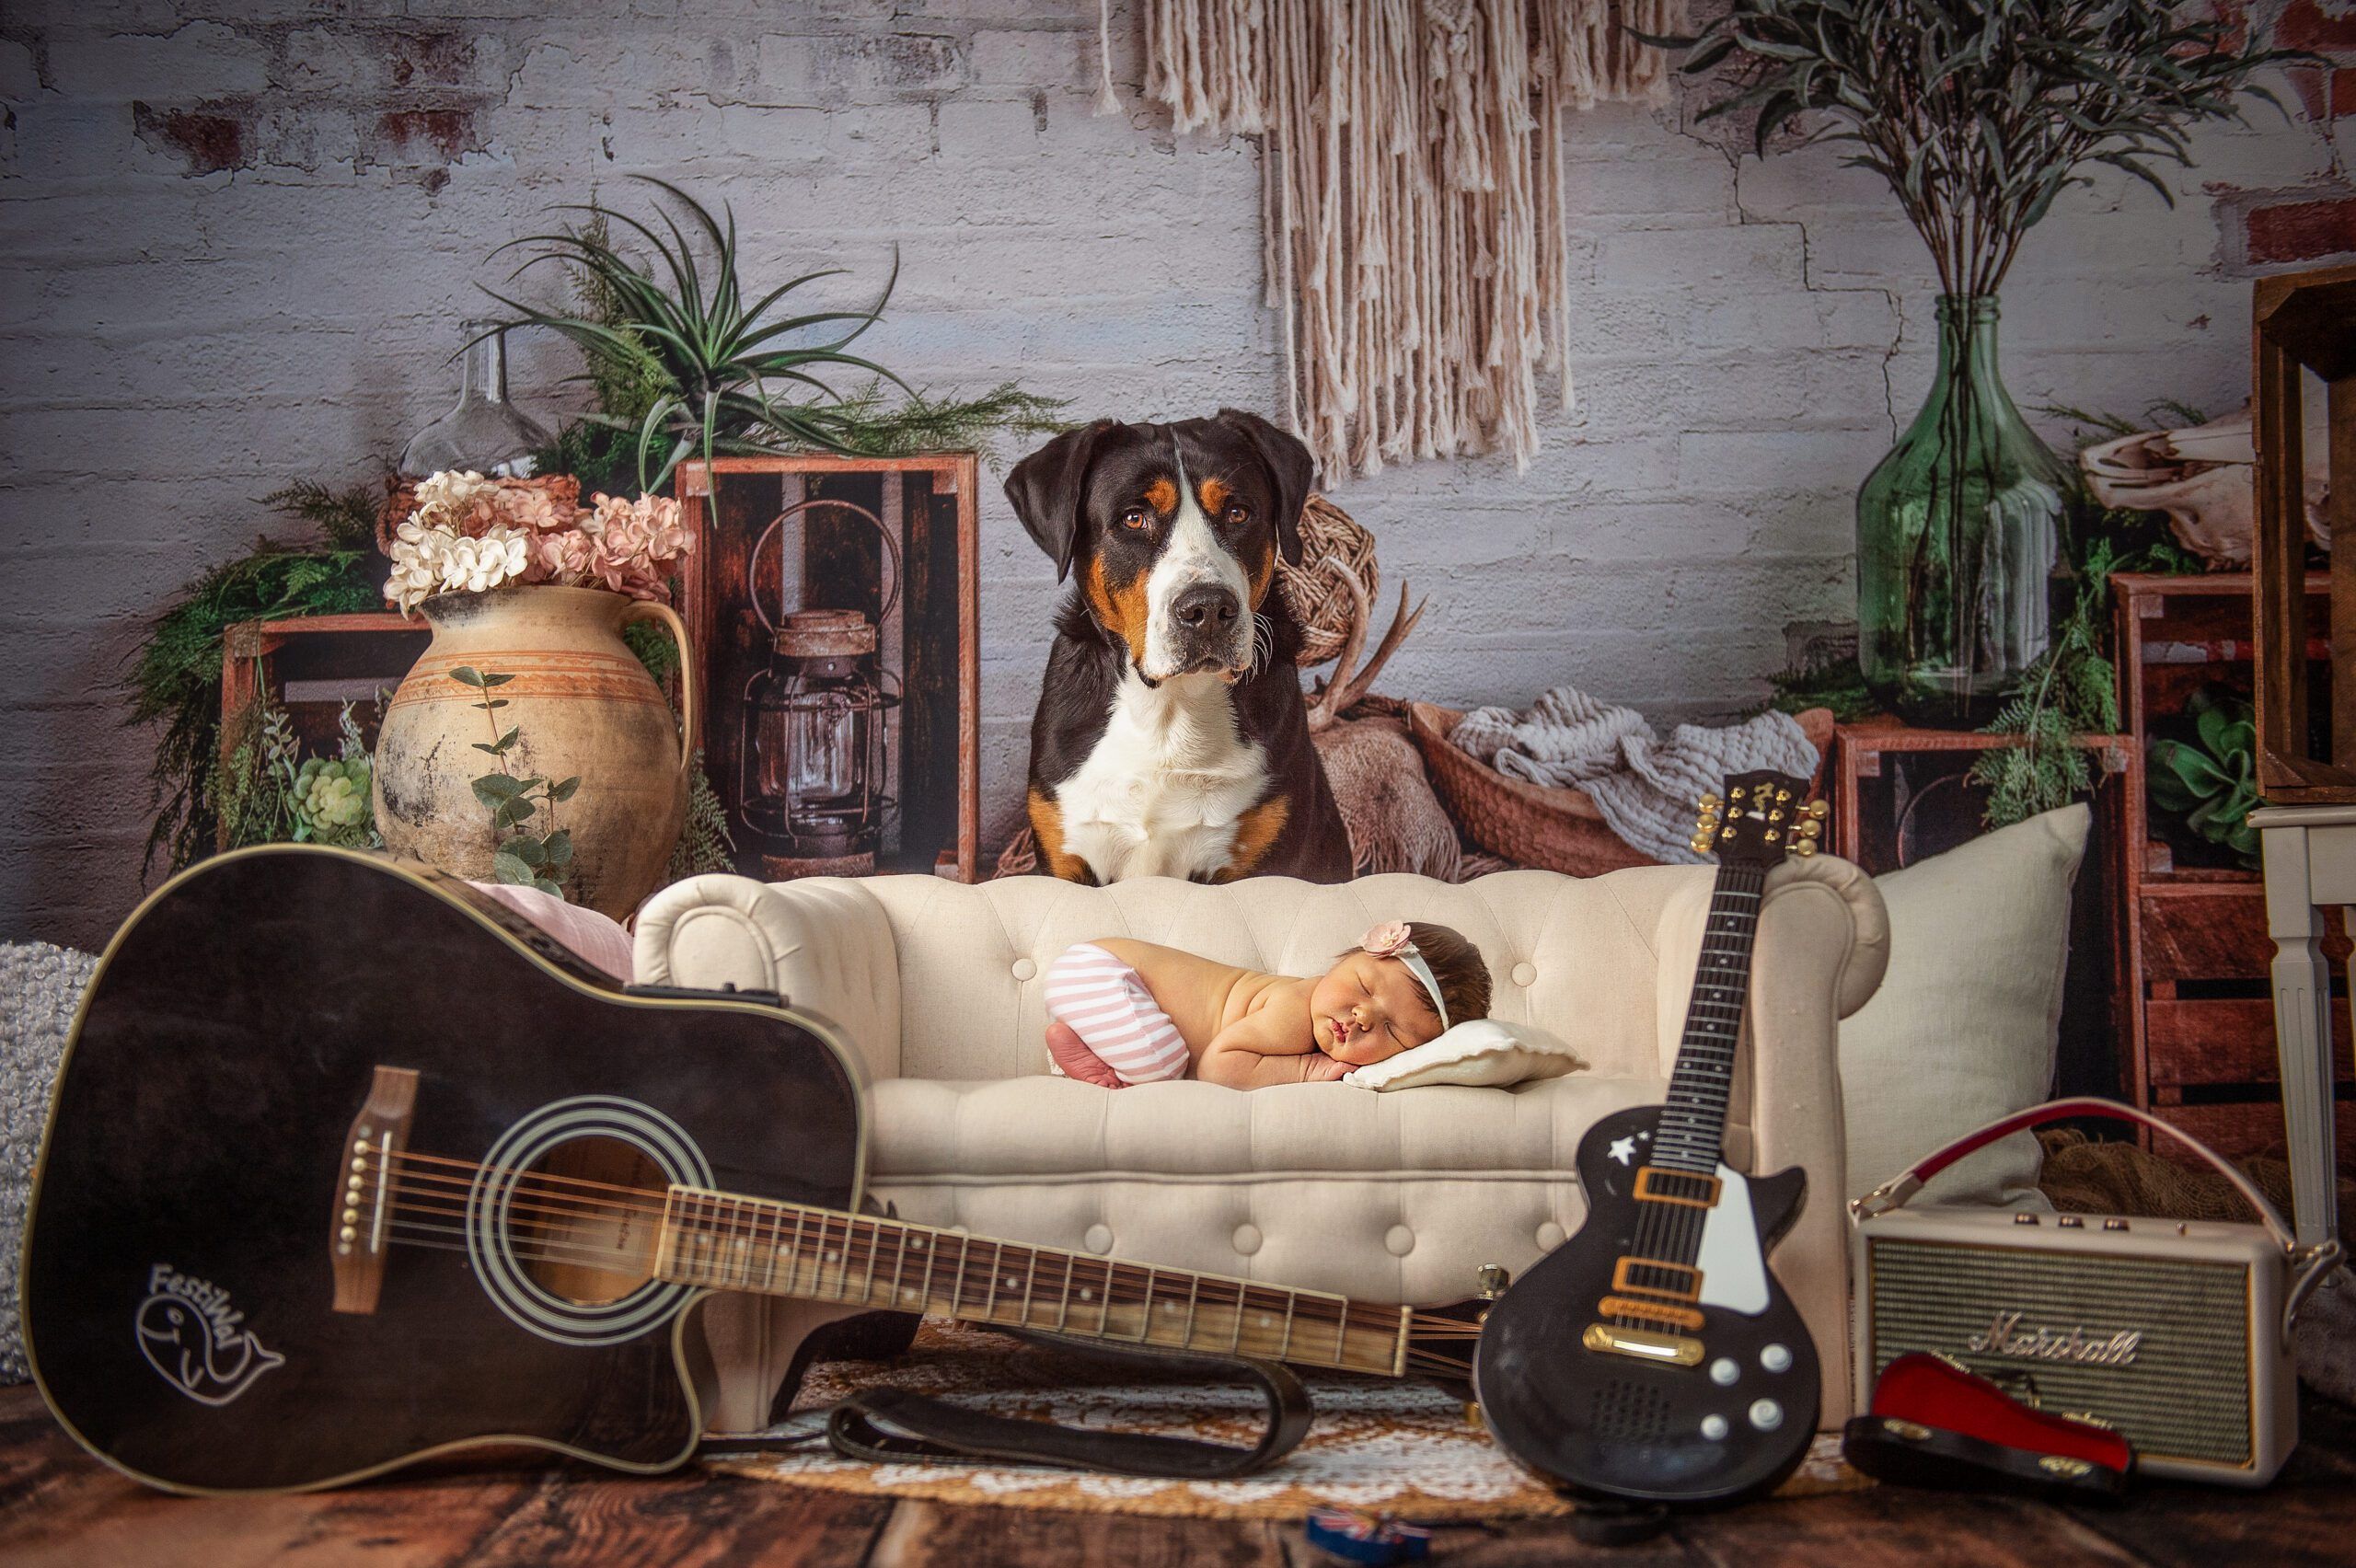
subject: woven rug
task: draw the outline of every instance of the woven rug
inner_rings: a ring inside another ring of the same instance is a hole
[[[1210,1482],[1146,1480],[1033,1468],[916,1463],[872,1464],[836,1458],[822,1438],[826,1410],[856,1389],[884,1385],[971,1402],[1000,1414],[1107,1430],[1145,1431],[1245,1445],[1260,1431],[1260,1408],[1250,1391],[1187,1379],[1152,1379],[1087,1358],[965,1327],[928,1321],[908,1355],[885,1362],[840,1362],[815,1370],[777,1435],[810,1437],[809,1449],[711,1461],[731,1472],[826,1490],[951,1503],[1161,1516],[1298,1519],[1321,1503],[1369,1508],[1421,1522],[1472,1522],[1568,1514],[1573,1506],[1523,1473],[1467,1419],[1461,1404],[1425,1384],[1355,1378],[1308,1377],[1317,1418],[1302,1445],[1272,1469],[1245,1480]],[[1820,1435],[1809,1458],[1778,1495],[1796,1496],[1857,1489],[1872,1484],[1840,1461],[1836,1438]]]

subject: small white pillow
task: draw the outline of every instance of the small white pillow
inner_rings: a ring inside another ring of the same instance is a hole
[[[1443,1084],[1479,1087],[1504,1087],[1567,1074],[1588,1066],[1562,1040],[1535,1026],[1484,1018],[1457,1024],[1434,1040],[1374,1065],[1355,1068],[1339,1081],[1357,1087],[1383,1090]]]

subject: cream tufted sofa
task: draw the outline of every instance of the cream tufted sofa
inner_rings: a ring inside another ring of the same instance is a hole
[[[1705,868],[1645,868],[1587,880],[1519,870],[1457,886],[1393,874],[1329,887],[1269,877],[1218,887],[1153,878],[1096,889],[1034,876],[969,886],[919,875],[767,884],[729,875],[692,878],[658,893],[637,919],[636,978],[647,984],[771,989],[842,1027],[861,1053],[872,1092],[868,1193],[912,1221],[1398,1303],[1439,1304],[1470,1297],[1481,1263],[1521,1271],[1577,1228],[1585,1208],[1571,1168],[1581,1134],[1602,1114],[1662,1099],[1680,1034],[1713,876]],[[1378,1093],[1333,1082],[1242,1091],[1190,1080],[1108,1090],[1047,1074],[1042,972],[1071,942],[1125,935],[1279,973],[1318,974],[1374,921],[1401,917],[1449,924],[1479,945],[1495,977],[1494,1014],[1547,1028],[1577,1048],[1589,1069],[1511,1090],[1437,1087]],[[1835,1024],[1873,995],[1888,956],[1885,911],[1870,879],[1845,861],[1824,857],[1779,868],[1763,902],[1746,1049],[1726,1143],[1737,1169],[1808,1168],[1810,1203],[1774,1260],[1819,1340],[1826,1380],[1821,1420],[1835,1426],[1848,1414],[1843,1142]],[[715,1301],[708,1311],[723,1428],[757,1425],[785,1366],[765,1318],[788,1305]]]

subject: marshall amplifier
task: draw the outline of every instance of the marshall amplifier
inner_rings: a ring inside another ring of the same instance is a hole
[[[2112,1101],[2065,1099],[1990,1124],[1852,1204],[1858,1399],[1866,1400],[1884,1366],[1910,1351],[1940,1354],[2060,1414],[2088,1413],[2118,1428],[2135,1447],[2137,1467],[2153,1474],[2255,1486],[2270,1481],[2296,1442],[2296,1389],[2289,1332],[2296,1309],[2339,1256],[2336,1241],[2303,1252],[2258,1191],[2220,1158],[2164,1122]],[[2050,1120],[2090,1114],[2142,1122],[2188,1144],[2229,1178],[2259,1216],[2257,1225],[1900,1205],[1939,1170],[1994,1139]]]

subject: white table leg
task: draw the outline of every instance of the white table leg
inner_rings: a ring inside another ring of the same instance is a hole
[[[2330,974],[2321,950],[2322,918],[2312,901],[2308,830],[2303,826],[2266,827],[2261,834],[2269,932],[2278,949],[2270,971],[2297,1237],[2302,1245],[2311,1245],[2337,1234],[2334,1173],[2333,1080]]]

